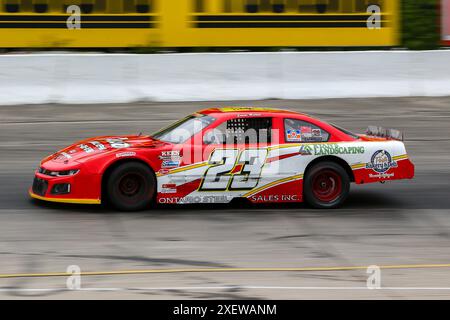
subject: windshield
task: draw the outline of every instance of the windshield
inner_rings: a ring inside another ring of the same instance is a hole
[[[191,115],[167,127],[152,135],[153,138],[159,140],[166,142],[177,144],[184,142],[202,130],[207,127],[217,119],[210,116],[199,114],[194,114],[196,115]]]
[[[354,138],[357,139],[361,138],[360,137],[354,133],[348,130],[342,128],[333,124],[331,124],[333,127]]]

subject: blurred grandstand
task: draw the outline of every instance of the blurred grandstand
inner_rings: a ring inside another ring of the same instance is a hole
[[[389,47],[401,45],[402,41],[400,24],[403,2],[412,2],[410,0],[327,0],[143,0],[0,0],[0,48],[172,48],[299,47]],[[73,13],[67,9],[72,5],[77,5],[80,10],[80,29],[71,29],[67,27],[68,20]],[[367,27],[374,19],[380,21],[376,28]],[[434,4],[435,0],[425,1],[416,1]],[[437,11],[436,5],[428,9]],[[436,18],[435,23],[436,34],[438,30]],[[416,34],[416,39],[420,38],[420,34]]]

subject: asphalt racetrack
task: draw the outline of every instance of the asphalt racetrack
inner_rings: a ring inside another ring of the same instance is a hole
[[[450,98],[442,98],[391,98],[290,101],[272,101],[212,103],[141,103],[129,105],[45,105],[0,107],[0,298],[131,298],[135,299],[248,298],[294,299],[343,298],[428,298],[449,299],[450,293]],[[217,105],[249,105],[288,108],[305,112],[357,132],[363,132],[368,125],[380,125],[405,131],[407,149],[416,167],[415,180],[352,187],[350,198],[343,209],[327,211],[313,210],[304,205],[248,206],[163,206],[140,213],[117,213],[101,207],[42,203],[29,199],[27,192],[40,159],[67,145],[84,138],[103,135],[150,133],[196,110]],[[66,268],[71,265],[78,265],[82,272],[93,272],[81,277],[81,291],[66,291]],[[366,289],[366,266],[377,265],[381,267],[381,290]]]

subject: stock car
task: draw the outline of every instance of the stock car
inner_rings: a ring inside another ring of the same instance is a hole
[[[40,200],[65,203],[96,204],[107,203],[119,210],[128,211],[140,210],[159,204],[215,203],[227,203],[237,200],[258,203],[306,202],[314,208],[336,208],[343,204],[349,193],[350,183],[362,184],[414,178],[414,166],[406,152],[402,134],[396,130],[372,127],[364,134],[356,134],[302,113],[278,109],[241,107],[211,108],[197,112],[151,135],[107,136],[91,138],[76,143],[43,159],[35,173],[33,184],[29,191],[31,197]]]

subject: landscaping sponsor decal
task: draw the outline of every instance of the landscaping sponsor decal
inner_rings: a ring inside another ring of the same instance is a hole
[[[365,150],[366,149],[362,146],[341,146],[337,144],[317,144],[313,146],[315,155],[339,155],[360,154],[364,154]]]

